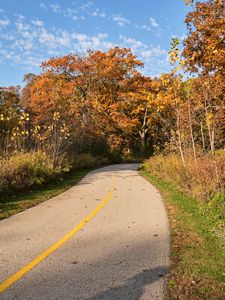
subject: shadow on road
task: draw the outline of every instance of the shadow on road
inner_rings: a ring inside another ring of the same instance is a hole
[[[5,292],[4,299],[49,300],[102,300],[119,300],[162,299],[164,286],[166,282],[169,265],[169,243],[168,230],[165,224],[161,224],[162,218],[156,209],[151,214],[151,206],[147,209],[145,205],[141,204],[140,199],[134,195],[132,203],[125,201],[111,202],[113,207],[108,206],[102,213],[76,235],[30,272],[20,281]],[[80,183],[71,189],[79,189],[79,185],[88,184],[95,184],[99,187],[107,185],[105,191],[111,180],[108,176],[121,177],[120,184],[125,178],[128,182],[127,189],[136,181],[131,179],[136,175],[137,164],[122,165],[110,166],[95,170],[87,175]],[[24,232],[17,232],[17,240],[19,235]],[[106,176],[108,180],[101,180]],[[150,227],[149,219],[153,223]],[[70,189],[67,194],[70,198]],[[133,203],[137,204],[132,208]],[[12,240],[11,235],[8,241]],[[26,247],[30,247],[29,242]]]
[[[125,283],[121,285],[116,287],[110,288],[96,295],[86,299],[89,300],[98,300],[102,299],[109,300],[139,300],[142,295],[144,291],[145,286],[153,283],[165,277],[168,272],[168,267],[164,266],[160,266],[149,270],[144,270],[140,273],[139,273],[132,277],[127,279]],[[149,297],[151,296],[150,294]]]
[[[135,163],[131,163],[129,164],[116,164],[104,167],[99,168],[87,174],[77,185],[77,186],[84,185],[92,184],[94,182],[98,179],[98,180],[106,178],[112,178],[112,172],[117,177],[122,177],[126,176],[126,178],[132,178],[136,176],[138,177],[140,175],[133,173],[127,173],[131,171],[133,171],[131,172],[138,170],[140,164]]]

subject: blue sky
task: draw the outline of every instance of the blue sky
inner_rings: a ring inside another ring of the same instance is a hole
[[[167,55],[173,35],[183,39],[186,32],[184,21],[187,10],[183,0],[72,0],[58,0],[54,1],[48,0],[19,0],[13,0],[9,1],[3,0],[0,5],[0,86],[17,85],[23,85],[23,75],[30,72],[36,73],[40,72],[39,64],[50,57],[61,56],[72,52],[83,53],[90,49],[106,50],[111,47],[115,46],[128,47],[145,63],[144,74],[152,76],[156,76],[171,69]]]

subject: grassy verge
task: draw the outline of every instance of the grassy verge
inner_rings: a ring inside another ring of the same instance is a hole
[[[171,235],[171,271],[168,283],[168,292],[167,299],[185,299],[192,300],[202,299],[219,300],[225,299],[225,275],[224,264],[225,260],[224,241],[222,234],[224,228],[222,220],[218,220],[217,214],[212,212],[207,214],[208,209],[206,208],[195,199],[186,195],[180,191],[173,185],[155,177],[145,170],[141,170],[141,174],[155,186],[159,189],[163,197],[167,210],[170,223]]]
[[[0,220],[8,217],[17,213],[25,210],[55,196],[63,192],[80,181],[91,169],[84,169],[86,170],[72,172],[62,177],[55,179],[51,183],[45,184],[39,187],[34,188],[24,192],[19,192],[12,196],[2,196],[0,200]]]

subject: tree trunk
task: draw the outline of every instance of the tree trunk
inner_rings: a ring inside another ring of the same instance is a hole
[[[193,154],[195,163],[195,167],[197,165],[196,162],[196,150],[194,138],[193,133],[192,115],[191,114],[191,106],[189,97],[188,96],[188,100],[189,116],[189,121],[190,133],[192,144]]]
[[[211,133],[212,137],[211,135],[211,150],[213,156],[215,153],[215,129],[214,125],[213,125]]]
[[[180,153],[182,161],[182,163],[184,167],[185,169],[186,167],[186,165],[184,155],[182,144],[181,131],[181,117],[180,112],[177,101],[176,99],[176,104],[177,120],[177,128],[178,142],[178,146]]]
[[[204,153],[205,151],[205,138],[204,133],[203,126],[202,122],[200,122],[201,128],[202,143],[202,149]]]
[[[144,117],[141,130],[139,132],[140,137],[141,149],[141,155],[144,155],[145,154],[146,142],[146,134],[148,130],[148,128],[146,128],[147,120],[148,109],[146,107]]]

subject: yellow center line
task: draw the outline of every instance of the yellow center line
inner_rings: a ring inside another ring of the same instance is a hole
[[[8,288],[14,283],[17,281],[28,272],[41,262],[61,246],[74,235],[88,222],[101,210],[110,199],[112,197],[113,191],[111,191],[99,205],[82,221],[77,225],[68,233],[62,238],[54,244],[49,248],[43,252],[28,264],[0,284],[0,292],[2,292]],[[112,186],[113,188],[113,184],[112,182]]]

